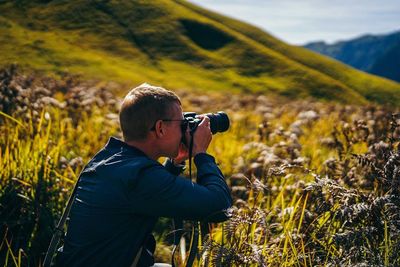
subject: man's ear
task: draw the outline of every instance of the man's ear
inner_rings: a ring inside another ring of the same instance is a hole
[[[155,124],[155,131],[156,137],[160,138],[164,136],[165,135],[165,131],[164,124],[162,120],[158,120]]]

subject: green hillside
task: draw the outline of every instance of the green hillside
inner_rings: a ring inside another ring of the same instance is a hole
[[[84,78],[116,82],[130,85],[141,83],[145,81],[174,89],[207,90],[238,92],[263,92],[296,98],[313,97],[325,100],[333,100],[349,103],[366,103],[370,101],[400,105],[400,84],[360,72],[338,62],[297,47],[287,45],[255,27],[208,11],[186,2],[165,0],[149,1],[60,0],[20,1],[0,1],[0,65],[18,63],[24,67],[58,75],[65,73],[81,74]]]

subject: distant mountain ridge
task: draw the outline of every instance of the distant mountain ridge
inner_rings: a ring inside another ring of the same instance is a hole
[[[326,55],[363,71],[391,79],[400,82],[400,31],[398,31],[393,33],[384,35],[366,35],[346,41],[342,41],[332,44],[327,44],[324,42],[314,42],[304,45],[304,47],[321,54]]]
[[[0,1],[0,65],[16,63],[26,67],[60,75],[67,73],[79,74],[86,78],[120,82],[126,84],[138,84],[146,81],[172,89],[211,90],[227,93],[237,92],[270,94],[296,98],[306,98],[310,97],[327,101],[363,104],[374,102],[385,104],[400,105],[400,84],[363,73],[345,65],[300,47],[288,45],[258,28],[242,22],[199,7],[186,1],[174,0],[132,0],[128,1],[88,0],[8,0]]]

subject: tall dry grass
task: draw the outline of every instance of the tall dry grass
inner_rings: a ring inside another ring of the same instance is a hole
[[[200,244],[200,255],[196,263],[202,266],[399,266],[399,203],[400,156],[398,150],[400,127],[397,111],[377,106],[360,107],[309,101],[286,102],[281,99],[271,99],[264,96],[207,94],[201,96],[179,91],[186,110],[201,112],[224,110],[231,116],[232,126],[228,132],[214,136],[209,152],[215,156],[230,185],[234,199],[230,220],[222,224],[212,225]],[[40,266],[52,232],[81,169],[94,153],[105,144],[110,135],[118,135],[117,111],[119,99],[104,88],[91,86],[70,77],[60,80],[25,76],[17,73],[14,67],[0,72],[0,222],[0,264],[7,266]],[[170,250],[168,221],[161,219],[156,228],[159,243],[156,253],[157,260],[168,262]]]

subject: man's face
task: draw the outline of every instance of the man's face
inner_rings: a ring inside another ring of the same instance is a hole
[[[170,111],[170,116],[168,119],[172,121],[165,121],[166,133],[164,141],[165,147],[166,156],[173,158],[177,156],[179,151],[179,146],[181,142],[182,134],[181,126],[183,118],[182,109],[179,103],[176,102],[172,104]]]

